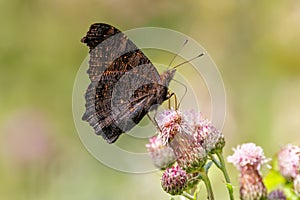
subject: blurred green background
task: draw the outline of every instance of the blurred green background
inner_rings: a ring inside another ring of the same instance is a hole
[[[87,54],[88,50],[80,41],[87,31],[92,22],[106,22],[124,30],[138,27],[155,26],[173,29],[186,34],[198,41],[210,54],[218,66],[224,80],[227,96],[227,115],[223,131],[227,142],[224,152],[226,156],[231,153],[231,148],[242,142],[253,142],[263,147],[267,156],[271,157],[279,150],[280,146],[289,142],[299,145],[300,139],[300,26],[300,1],[294,0],[278,1],[244,1],[232,0],[226,1],[132,0],[112,0],[108,1],[92,0],[83,1],[73,0],[60,1],[56,0],[0,0],[0,20],[1,24],[0,39],[0,138],[0,198],[8,200],[21,199],[70,199],[74,200],[79,199],[169,199],[160,187],[160,177],[158,173],[138,175],[120,173],[102,165],[91,156],[81,143],[76,131],[72,115],[72,88],[76,73]],[[224,199],[226,191],[223,185],[223,179],[218,172],[212,172],[211,176],[216,193],[216,199]],[[233,167],[228,166],[234,183],[237,187],[237,173]],[[235,188],[236,195],[239,188]]]

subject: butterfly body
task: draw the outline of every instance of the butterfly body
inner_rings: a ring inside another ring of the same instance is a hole
[[[160,75],[152,63],[134,43],[125,35],[119,30],[113,26],[101,23],[92,24],[86,36],[81,41],[87,44],[90,50],[89,68],[87,72],[91,82],[88,87],[85,95],[86,105],[85,103],[86,110],[82,118],[83,120],[88,122],[94,129],[96,134],[101,135],[109,143],[115,142],[122,133],[129,131],[155,106],[161,104],[169,98],[168,86],[175,73],[175,69],[166,71]]]

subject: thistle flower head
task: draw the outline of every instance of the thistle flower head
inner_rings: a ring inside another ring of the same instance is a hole
[[[193,135],[188,132],[187,133],[185,129],[182,129],[173,139],[169,144],[171,148],[172,148],[176,156],[176,160],[179,166],[183,169],[188,172],[193,172],[200,169],[204,166],[205,163],[207,158],[207,154],[205,150],[195,139]]]
[[[234,153],[232,156],[228,156],[227,159],[228,162],[233,163],[233,164],[237,169],[241,171],[244,167],[249,165],[252,166],[258,170],[260,169],[261,165],[269,161],[264,155],[263,149],[261,147],[257,146],[253,143],[245,143],[247,144],[238,145],[236,149],[233,149]]]
[[[225,140],[223,134],[215,127],[213,125],[210,121],[206,120],[205,120],[200,123],[199,122],[200,126],[196,127],[195,137],[198,143],[205,149],[208,154],[212,154],[216,152],[218,150],[222,150],[225,145]]]
[[[258,200],[265,199],[267,195],[267,191],[265,186],[262,180],[262,178],[259,172],[255,166],[253,165],[248,164],[242,168],[240,175],[240,196],[242,200]]]
[[[177,160],[178,165],[183,169],[188,172],[193,172],[198,170],[202,168],[206,162],[207,158],[207,154],[204,148],[203,147],[198,145],[195,141],[191,140],[189,143],[187,139],[185,142],[181,143],[182,144],[178,143],[176,145],[172,144]]]
[[[254,199],[256,200],[265,199],[267,195],[267,191],[259,171],[262,164],[269,162],[264,155],[263,149],[261,147],[257,146],[253,143],[245,143],[247,144],[238,145],[236,149],[233,149],[235,154],[227,157],[227,161],[232,163],[240,172],[240,195],[242,200],[250,200]]]
[[[187,187],[188,179],[187,173],[178,166],[174,167],[174,166],[170,168],[167,168],[163,174],[161,182],[162,188],[168,193],[172,195],[180,195],[186,188]]]
[[[161,138],[164,145],[169,142],[172,141],[177,134],[183,131],[187,133],[189,130],[188,124],[183,120],[183,116],[182,112],[173,110],[165,110],[158,114],[157,119],[158,125],[160,129],[159,138]]]
[[[283,176],[289,179],[291,178],[295,178],[299,173],[300,163],[300,147],[289,144],[285,146],[284,146],[278,154],[278,162],[280,171]]]
[[[195,129],[203,123],[203,121],[208,120],[206,119],[205,118],[202,113],[194,110],[183,111],[184,120],[188,122],[189,126]]]
[[[175,162],[176,158],[172,148],[167,145],[163,145],[162,141],[158,138],[155,136],[151,138],[150,137],[148,145],[147,143],[146,146],[146,147],[155,166],[161,169],[163,169]]]
[[[196,141],[205,149],[208,154],[213,154],[217,150],[222,150],[225,145],[225,142],[223,134],[213,125],[211,121],[204,117],[202,113],[191,110],[192,111],[188,111],[184,112],[183,117],[184,115],[184,120],[188,122],[189,125],[193,131],[193,134]]]

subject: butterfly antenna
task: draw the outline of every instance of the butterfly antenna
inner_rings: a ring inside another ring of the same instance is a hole
[[[174,69],[180,66],[190,62],[196,59],[205,55],[205,54],[203,51],[202,53],[193,58],[192,58],[189,60],[183,62],[173,67],[173,69]]]
[[[185,85],[182,83],[174,79],[172,80],[183,86],[185,89],[183,96],[181,97],[179,102],[177,105],[177,98],[175,94],[175,104],[176,102],[175,107],[176,109],[174,110],[178,110],[184,98],[187,93],[187,89],[186,85]]]
[[[161,132],[161,130],[156,120],[155,121],[155,116],[153,120],[150,115],[147,113],[147,116],[157,129]],[[156,114],[155,113],[155,115],[156,115]]]
[[[188,39],[186,39],[183,44],[179,51],[176,53],[170,62],[168,66],[168,67],[172,67],[171,66],[176,58],[181,52],[188,42]]]
[[[174,105],[175,103],[174,108],[176,110],[178,110],[179,106],[177,106],[177,96],[178,95],[174,94]]]

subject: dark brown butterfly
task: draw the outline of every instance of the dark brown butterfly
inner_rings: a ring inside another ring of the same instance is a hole
[[[81,41],[87,44],[90,50],[89,68],[87,72],[91,81],[87,89],[85,96],[86,104],[85,103],[86,110],[82,118],[83,120],[88,122],[94,129],[97,135],[101,135],[109,143],[115,142],[121,134],[130,130],[148,113],[153,106],[162,104],[165,100],[169,99],[171,95],[168,91],[168,86],[175,73],[175,69],[168,70],[160,75],[152,63],[134,43],[124,34],[116,28],[110,25],[101,23],[92,24],[87,34]]]

